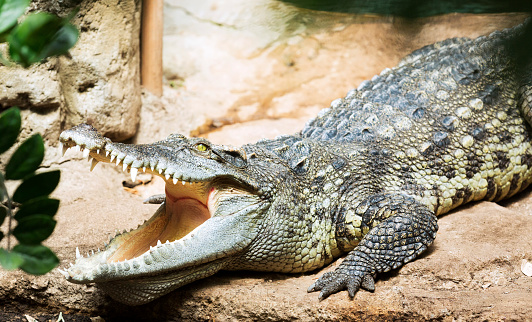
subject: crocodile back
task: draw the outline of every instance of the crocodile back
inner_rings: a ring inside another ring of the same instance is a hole
[[[507,100],[517,92],[518,86],[515,74],[516,67],[508,49],[507,40],[516,38],[522,33],[523,25],[510,29],[495,32],[488,36],[470,40],[466,38],[453,38],[418,49],[403,59],[397,67],[385,70],[371,79],[360,84],[358,88],[350,91],[345,98],[333,101],[330,107],[321,111],[317,117],[309,121],[301,132],[302,137],[322,141],[349,142],[357,141],[363,143],[402,140],[417,132],[432,133],[435,145],[441,145],[439,141],[447,139],[464,114],[488,114],[507,105]],[[483,101],[481,108],[478,100]]]
[[[345,98],[333,101],[330,108],[322,110],[316,118],[309,121],[300,134],[301,138],[327,145],[344,146],[351,160],[365,158],[368,169],[360,172],[371,173],[377,159],[379,163],[379,175],[370,176],[381,191],[399,191],[415,197],[439,214],[472,200],[499,200],[512,195],[528,186],[532,180],[532,148],[529,122],[532,98],[530,64],[515,54],[516,39],[522,36],[526,25],[519,26],[472,40],[461,38],[451,39],[422,48],[407,56],[397,67],[386,70],[348,93]]]

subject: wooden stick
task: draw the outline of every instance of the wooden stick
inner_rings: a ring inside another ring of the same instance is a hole
[[[163,90],[162,84],[163,76],[162,60],[163,18],[163,0],[144,0],[142,9],[141,42],[141,82],[142,86],[157,96],[162,96]]]

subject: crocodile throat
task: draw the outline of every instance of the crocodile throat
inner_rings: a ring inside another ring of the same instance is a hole
[[[173,242],[182,238],[211,217],[208,207],[207,202],[209,200],[208,195],[203,192],[204,189],[202,184],[192,183],[186,185],[167,183],[165,191],[166,196],[166,200],[153,217],[147,222],[139,228],[128,233],[126,237],[120,238],[120,245],[113,254],[106,260],[109,262],[114,262],[132,259],[141,255],[157,245],[166,242]],[[213,192],[216,188],[211,188],[209,192]]]

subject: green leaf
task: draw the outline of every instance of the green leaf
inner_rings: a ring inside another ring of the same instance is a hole
[[[55,170],[53,171],[45,172],[35,175],[24,180],[18,187],[13,195],[13,200],[20,203],[24,203],[32,199],[40,197],[49,195],[54,191],[58,184],[60,177],[60,170]]]
[[[13,252],[20,254],[24,261],[20,266],[22,270],[30,274],[37,275],[42,275],[48,272],[58,265],[59,260],[55,254],[48,248],[42,245],[28,245],[20,244],[13,247]]]
[[[16,213],[14,217],[18,222],[23,218],[33,215],[37,214],[46,215],[52,218],[56,213],[58,209],[60,201],[56,199],[51,199],[46,196],[29,200],[29,201],[21,205],[19,209]]]
[[[12,107],[0,114],[0,137],[2,138],[0,141],[0,153],[7,151],[15,142],[17,138],[20,131],[21,123],[20,110],[16,107]]]
[[[2,248],[0,248],[0,264],[4,269],[8,270],[12,270],[16,269],[20,267],[24,261],[23,257],[19,254],[15,252],[9,252],[6,250]]]
[[[51,235],[56,225],[56,221],[49,216],[40,214],[36,214],[23,218],[17,222],[18,224],[13,231],[13,234],[21,244],[35,245],[39,244],[46,239]]]
[[[0,34],[4,33],[13,27],[17,23],[17,19],[24,13],[30,1],[31,0],[0,0]]]
[[[38,12],[27,16],[9,35],[6,40],[9,42],[9,53],[12,60],[19,63],[25,67],[27,67],[33,63],[39,62],[43,59],[52,55],[58,55],[66,53],[77,41],[79,34],[78,30],[66,20],[45,12]]]
[[[5,169],[5,178],[9,180],[15,180],[22,179],[34,172],[35,172],[42,161],[44,157],[44,147],[43,140],[40,134],[35,134],[29,138],[19,146],[10,159]]]
[[[73,47],[76,43],[78,39],[79,35],[79,31],[73,24],[67,24],[60,28],[57,32],[50,40],[41,50],[37,57],[35,62],[41,61],[43,59],[47,57],[56,56],[62,55],[67,53],[69,49]]]
[[[0,205],[0,224],[1,226],[4,221],[7,215],[7,208],[2,205]]]

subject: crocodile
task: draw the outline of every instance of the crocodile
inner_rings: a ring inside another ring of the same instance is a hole
[[[76,262],[60,272],[72,283],[95,283],[115,300],[131,305],[144,304],[193,281],[210,276],[221,270],[247,270],[298,273],[318,270],[344,254],[343,261],[332,271],[324,274],[308,288],[308,292],[318,291],[320,300],[345,289],[352,299],[360,288],[373,292],[378,274],[399,268],[417,257],[431,245],[438,229],[437,216],[466,203],[479,200],[499,201],[525,189],[532,182],[532,147],[530,122],[532,118],[532,66],[522,45],[525,37],[531,43],[527,23],[474,39],[454,38],[423,47],[406,56],[395,68],[386,69],[322,110],[298,132],[237,147],[214,144],[203,138],[172,134],[165,139],[151,144],[130,144],[113,142],[86,123],[60,133],[62,151],[77,147],[92,163],[91,170],[99,162],[113,163],[130,173],[134,182],[139,170],[165,179],[165,194],[155,196],[148,201],[161,204],[152,217],[135,229],[116,235],[103,249],[83,257],[76,248]]]

